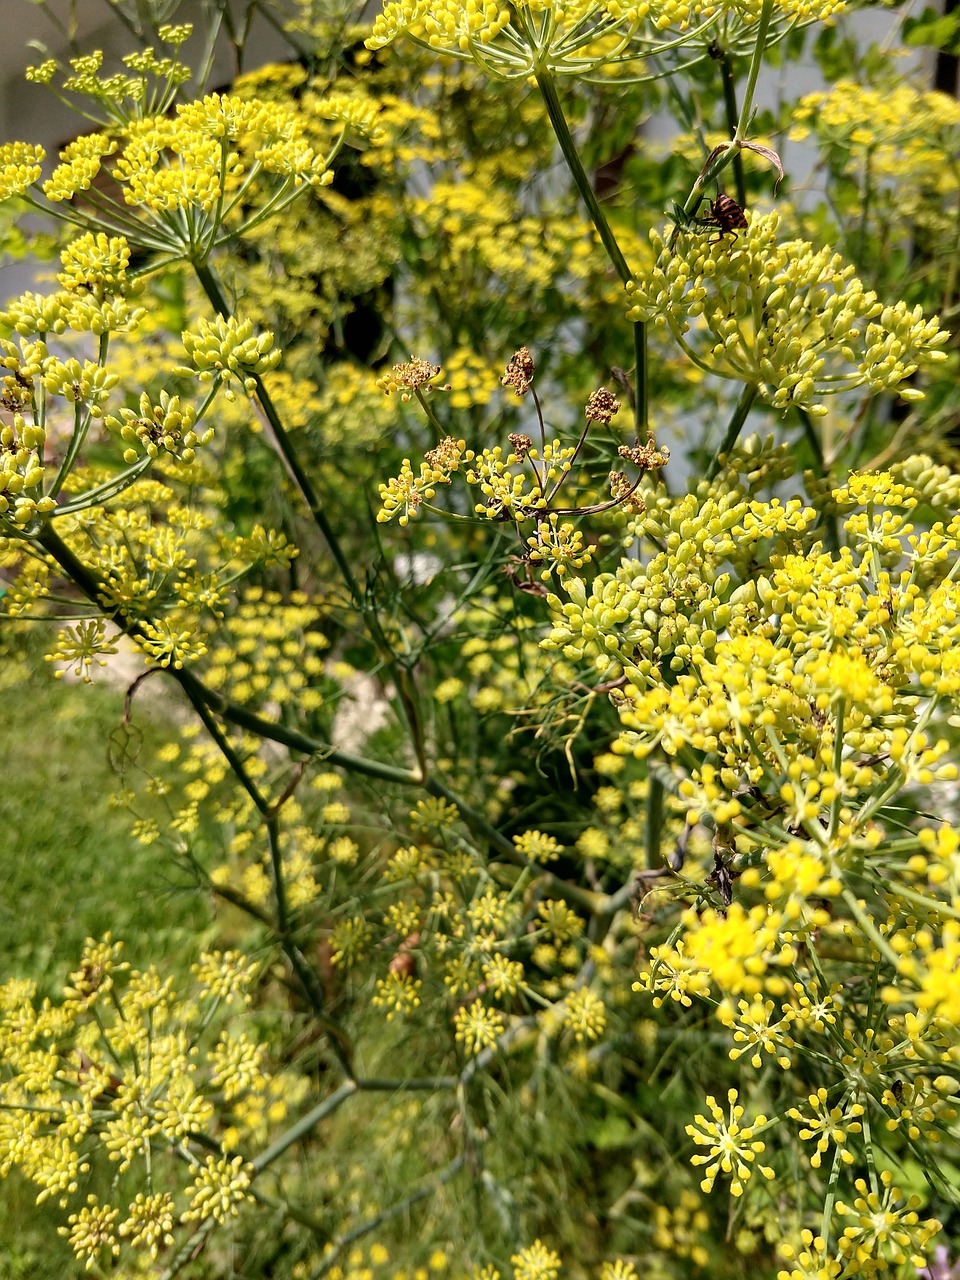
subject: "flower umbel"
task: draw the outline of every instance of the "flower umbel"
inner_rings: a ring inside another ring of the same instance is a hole
[[[729,1111],[727,1118],[713,1096],[707,1096],[706,1103],[712,1118],[697,1114],[693,1123],[686,1126],[686,1131],[696,1144],[710,1148],[706,1153],[693,1155],[690,1162],[695,1165],[706,1165],[700,1186],[706,1193],[712,1190],[718,1174],[731,1176],[731,1195],[738,1196],[743,1194],[745,1184],[753,1174],[755,1168],[768,1180],[775,1178],[774,1170],[766,1166],[755,1164],[757,1155],[764,1151],[766,1144],[755,1136],[767,1126],[766,1116],[757,1116],[751,1125],[742,1127],[740,1123],[745,1108],[737,1102],[738,1090],[731,1088],[728,1092]]]
[[[671,248],[655,230],[650,235],[658,259],[651,273],[626,285],[632,302],[628,318],[667,324],[677,342],[699,366],[719,375],[753,385],[770,405],[781,410],[796,405],[816,414],[827,413],[822,397],[865,387],[874,393],[897,389],[904,399],[923,398],[918,388],[902,384],[919,368],[947,358],[941,349],[949,338],[935,319],[925,320],[920,307],[884,306],[837,254],[800,241],[778,242],[779,214],[751,216],[747,230],[735,240],[712,245],[704,235],[684,230]],[[706,341],[693,343],[687,339],[693,321],[705,329]],[[761,318],[755,325],[745,321],[748,315]]]
[[[936,1218],[921,1222],[916,1211],[922,1201],[914,1195],[904,1202],[900,1190],[893,1185],[891,1172],[885,1169],[880,1175],[878,1189],[871,1189],[863,1179],[858,1179],[855,1185],[860,1194],[850,1206],[838,1201],[835,1212],[841,1217],[854,1218],[854,1224],[844,1228],[839,1243],[840,1253],[848,1268],[848,1274],[872,1275],[890,1265],[908,1263],[917,1269],[925,1265],[924,1249],[943,1226]]]

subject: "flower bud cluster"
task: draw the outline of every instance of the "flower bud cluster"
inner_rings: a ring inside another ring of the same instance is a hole
[[[89,189],[101,171],[103,158],[115,153],[118,145],[116,140],[98,133],[81,136],[70,143],[61,151],[59,158],[60,163],[51,176],[43,185],[43,193],[53,204],[72,200],[76,195]]]
[[[193,662],[207,653],[207,646],[191,625],[180,628],[172,621],[165,620],[157,622],[144,621],[141,625],[141,634],[138,642],[146,657],[160,667],[170,667],[179,670],[187,663]]]
[[[145,313],[141,308],[132,307],[125,298],[118,296],[106,296],[99,300],[93,293],[70,290],[62,290],[51,294],[36,294],[29,291],[10,301],[0,316],[0,324],[22,336],[35,335],[61,335],[69,329],[76,333],[89,332],[98,337],[113,332],[129,331],[136,328]]]
[[[216,381],[226,387],[228,396],[232,393],[232,382],[239,383],[248,395],[256,390],[256,379],[278,366],[282,353],[274,344],[273,334],[269,332],[255,334],[252,322],[248,320],[241,321],[232,316],[226,317],[218,316],[212,321],[200,319],[198,332],[185,331],[182,335],[183,346],[194,367],[186,372],[197,372],[202,382]]]
[[[386,138],[386,132],[377,121],[382,109],[382,102],[358,94],[331,93],[316,101],[312,108],[322,119],[329,119],[340,123],[348,129],[351,135],[375,145],[382,143]]]
[[[42,429],[32,426],[19,413],[14,415],[13,422],[0,424],[0,524],[9,522],[19,530],[32,523],[36,517],[46,515],[56,507],[53,499],[42,492],[44,469],[40,453],[44,437]]]
[[[798,505],[761,504],[736,497],[680,500],[672,514],[646,517],[666,549],[644,566],[627,559],[615,574],[601,574],[590,586],[575,578],[565,582],[567,600],[549,596],[555,626],[544,644],[571,659],[588,660],[600,673],[627,676],[614,696],[624,731],[613,750],[642,758],[658,747],[688,771],[679,789],[693,813],[709,810],[719,824],[741,816],[743,787],[762,789],[790,829],[817,822],[824,808],[842,800],[851,806],[891,768],[905,783],[954,778],[958,770],[942,761],[948,744],[930,739],[917,723],[917,697],[960,702],[960,592],[953,574],[960,557],[960,517],[917,536],[899,513],[881,507],[884,502],[910,507],[916,500],[902,482],[888,476],[853,478],[836,500],[864,504],[844,525],[851,545],[832,555],[817,548],[794,552],[813,515]],[[734,589],[720,564],[740,557],[765,544],[770,570]],[[829,858],[818,875],[820,892],[832,870]],[[897,567],[895,572],[877,567],[884,559]]]
[[[736,550],[767,535],[768,524],[752,524],[751,504],[741,495],[730,494],[701,501],[690,494],[668,511],[653,510],[637,520],[666,546],[647,566],[625,559],[615,573],[600,574],[589,587],[577,578],[566,581],[567,601],[555,596],[548,597],[555,624],[544,644],[548,649],[560,649],[568,660],[587,660],[603,678],[617,678],[629,664],[635,678],[657,683],[661,669],[683,670],[694,655],[707,653],[716,645],[718,635],[751,609],[748,592],[732,593],[730,575],[722,566]]]
[[[582,533],[570,522],[559,522],[555,515],[538,523],[536,533],[527,539],[527,544],[530,548],[529,559],[535,563],[547,563],[548,567],[542,572],[541,577],[546,582],[554,571],[561,577],[571,568],[578,569],[592,559],[590,547],[585,544]]]
[[[100,364],[75,359],[61,360],[50,355],[44,362],[42,385],[48,396],[60,396],[73,405],[86,405],[92,418],[102,416],[102,406],[112,388],[117,385],[118,375],[109,372]]]
[[[124,461],[131,464],[145,454],[153,459],[166,452],[186,463],[193,462],[196,447],[209,443],[213,436],[212,427],[202,432],[195,432],[196,412],[192,405],[181,405],[180,398],[161,390],[158,403],[154,404],[147,392],[141,394],[138,413],[123,406],[118,414],[106,417],[104,425],[117,434],[127,447],[123,454]]]
[[[542,450],[522,447],[520,454],[514,449],[505,456],[500,446],[484,450],[471,458],[472,465],[466,473],[468,483],[478,486],[487,501],[475,505],[475,512],[490,519],[500,519],[507,515],[518,520],[533,518],[537,512],[547,506],[547,486],[551,487],[570,470],[578,449],[555,440],[546,444]],[[532,470],[523,466],[526,459],[535,462],[542,462],[542,466]]]
[[[850,168],[859,163],[857,156],[864,151],[871,153],[871,166],[880,165],[880,172],[889,172],[890,162],[895,158],[902,167],[906,153],[923,159],[924,171],[932,176],[937,162],[949,169],[960,144],[960,105],[954,97],[942,92],[924,92],[907,83],[874,87],[850,81],[838,81],[827,91],[805,95],[794,108],[791,140],[805,140],[813,129],[824,142],[839,148],[849,156]],[[956,189],[957,175],[943,174],[944,178]],[[909,182],[905,181],[902,196],[909,198]],[[901,179],[908,176],[900,169]]]
[[[924,503],[936,509],[957,510],[960,506],[960,474],[949,467],[935,462],[928,454],[915,454],[890,468],[896,478],[901,477],[919,503]]]
[[[0,325],[24,337],[64,334],[68,329],[78,333],[90,332],[99,337],[108,333],[136,329],[145,314],[144,310],[130,305],[129,298],[140,291],[141,284],[129,281],[127,274],[131,247],[124,237],[109,237],[102,233],[87,233],[71,241],[61,253],[62,268],[57,277],[62,289],[50,294],[38,294],[29,291],[10,301],[0,315]]]
[[[198,101],[180,105],[173,116],[161,112],[144,118],[137,112],[109,131],[82,136],[64,147],[52,175],[41,185],[44,196],[55,205],[69,202],[82,192],[89,192],[88,200],[101,208],[103,226],[116,225],[113,209],[102,201],[96,190],[96,180],[108,158],[110,178],[120,185],[124,202],[142,214],[142,231],[133,230],[128,219],[123,223],[131,241],[151,252],[200,260],[206,257],[230,208],[230,197],[259,177],[271,175],[276,179],[254,218],[259,222],[290,200],[300,186],[327,186],[333,177],[327,162],[306,141],[302,121],[280,105],[213,93]],[[39,178],[43,149],[16,143],[0,147],[0,195],[26,195]],[[120,76],[112,83],[98,77],[102,55],[76,60],[81,65],[67,87],[103,100],[142,99],[143,78]]]
[[[751,495],[764,491],[768,492],[781,482],[791,478],[797,472],[797,461],[794,447],[787,441],[778,443],[772,434],[762,438],[757,432],[739,439],[735,447],[721,459],[725,472],[736,476],[740,485]]]
[[[90,232],[78,237],[65,247],[61,256],[62,269],[56,278],[67,292],[88,292],[101,302],[106,295],[126,296],[131,284],[127,275],[130,257],[130,246],[124,237],[109,237],[103,233]]]
[[[452,474],[460,468],[461,462],[473,458],[472,452],[466,450],[465,441],[447,437],[433,450],[426,455],[418,476],[414,476],[409,459],[403,459],[400,474],[379,486],[381,509],[377,515],[377,521],[383,523],[398,515],[400,525],[405,526],[425,501],[429,501],[434,497],[437,484],[450,484]]]
[[[780,410],[796,405],[816,415],[827,412],[822,397],[867,386],[873,393],[896,389],[904,399],[923,398],[919,389],[902,385],[916,370],[947,358],[941,349],[950,336],[932,319],[926,321],[919,306],[911,309],[902,302],[887,307],[855,277],[853,268],[827,248],[817,250],[804,241],[778,242],[779,215],[750,216],[747,229],[734,237],[711,241],[705,233],[682,229],[670,248],[656,230],[650,233],[657,259],[651,271],[626,285],[631,301],[628,319],[666,324],[678,342],[699,365],[720,376],[755,385],[763,399]],[[686,336],[697,321],[698,338],[691,341]]]
[[[254,1169],[220,1145],[226,1128],[213,1126],[216,1105],[230,1099],[234,1142],[252,1129],[241,1118],[273,1094],[277,1116],[283,1115],[283,1093],[274,1089],[280,1078],[267,1078],[262,1048],[235,1025],[255,973],[239,953],[211,953],[201,957],[192,991],[180,993],[153,970],[140,972],[120,960],[121,946],[108,937],[100,942],[88,940],[79,966],[54,1000],[39,998],[34,983],[12,980],[1,987],[3,1076],[0,1091],[6,1121],[0,1133],[0,1165],[17,1169],[34,1185],[40,1202],[52,1197],[61,1208],[72,1208],[62,1233],[84,1267],[125,1253],[135,1270],[153,1267],[159,1253],[198,1222],[224,1222],[248,1199]],[[90,1191],[89,1175],[96,1164],[105,1174],[98,1187],[105,1200]],[[153,1191],[158,1172],[163,1190]]]
[[[767,1126],[766,1116],[758,1115],[751,1125],[741,1124],[745,1109],[738,1101],[738,1091],[731,1088],[728,1092],[729,1109],[727,1118],[713,1096],[708,1096],[705,1101],[711,1117],[698,1114],[693,1123],[686,1126],[686,1131],[696,1145],[707,1149],[705,1153],[691,1156],[691,1163],[706,1166],[700,1189],[710,1192],[719,1173],[731,1177],[731,1195],[742,1196],[745,1184],[756,1171],[769,1181],[776,1177],[773,1169],[756,1163],[756,1157],[765,1150],[765,1144],[755,1136]]]
[[[441,366],[432,364],[420,357],[411,357],[410,361],[394,365],[390,371],[379,378],[377,384],[386,395],[400,390],[402,394],[401,398],[407,400],[410,392],[429,390],[441,374]]]
[[[107,664],[107,657],[118,652],[117,647],[107,635],[103,619],[90,619],[75,626],[63,628],[56,637],[55,647],[45,655],[45,661],[60,664],[54,671],[54,678],[61,678],[69,671],[84,683],[91,683],[91,672],[96,668],[104,668]]]
[[[40,176],[42,171],[42,164],[46,154],[42,146],[17,141],[0,146],[0,200],[5,200],[11,197],[24,195]]]
[[[377,17],[366,47],[377,50],[404,34],[439,53],[477,61],[488,73],[513,78],[547,68],[557,74],[576,75],[668,50],[691,61],[707,57],[719,10],[724,12],[726,38],[733,47],[738,40],[747,40],[762,11],[761,0],[649,0],[626,4],[616,0],[524,0],[516,12],[491,0],[441,0],[440,4],[420,0],[391,0]],[[826,20],[844,8],[843,0],[777,0],[775,17],[791,26]]]

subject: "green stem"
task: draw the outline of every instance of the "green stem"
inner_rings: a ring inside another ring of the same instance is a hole
[[[660,855],[663,821],[665,790],[662,782],[654,773],[648,773],[648,790],[645,827],[645,860],[647,869],[653,869],[662,866],[662,861]]]
[[[340,543],[324,510],[323,505],[292,444],[260,375],[254,375],[257,400],[272,431],[278,452],[302,495],[317,527],[324,538],[338,566],[351,598],[363,617],[380,657],[391,670],[413,748],[422,774],[427,773],[427,759],[423,727],[411,673],[397,659],[375,613],[368,605]],[[229,317],[230,311],[218,280],[208,264],[194,262],[194,268],[210,302],[222,317]]]
[[[960,921],[960,911],[943,901],[930,898],[912,891],[898,884],[896,891],[898,898],[903,898],[928,911],[942,917]]]
[[[335,1111],[350,1097],[357,1092],[359,1087],[357,1081],[349,1078],[335,1092],[303,1116],[272,1144],[251,1161],[253,1168],[260,1173],[288,1150],[292,1146],[308,1135],[320,1122]]]
[[[717,56],[720,71],[726,120],[731,135],[736,136],[738,116],[735,85],[728,49],[721,46]],[[742,152],[738,150],[733,158],[733,168],[737,199],[738,203],[742,208],[746,207],[746,188]]]
[[[436,778],[430,778],[423,784],[429,793],[444,799],[455,805],[468,827],[484,834],[494,848],[510,862],[525,869],[530,869],[538,876],[545,890],[559,893],[564,899],[589,914],[602,913],[607,901],[607,896],[564,881],[538,864],[525,857],[514,844],[488,823],[486,819]]]
[[[250,776],[238,754],[209,711],[203,699],[197,696],[195,690],[182,686],[196,713],[230,767],[262,817],[266,817],[270,810],[270,805]]]
[[[766,40],[775,7],[775,0],[764,0],[758,22],[756,39],[744,91],[744,95],[734,139],[738,144],[745,140],[753,109],[754,96],[766,46]]]
[[[195,711],[228,763],[233,773],[250,797],[266,825],[273,873],[276,911],[276,926],[268,919],[267,924],[288,960],[306,999],[318,1021],[326,1031],[332,1051],[345,1075],[352,1079],[352,1048],[344,1030],[330,1019],[326,1007],[326,996],[320,983],[293,939],[290,927],[280,847],[279,820],[276,811],[279,806],[273,806],[263,795],[250,776],[242,760],[218,725],[196,686],[182,686]]]
[[[567,882],[528,859],[500,832],[460,796],[439,779],[343,751],[281,723],[270,721],[210,689],[188,670],[167,667],[168,674],[180,684],[191,703],[202,701],[211,713],[264,739],[280,743],[295,752],[318,758],[354,773],[405,786],[422,787],[428,794],[445,799],[455,807],[466,826],[486,839],[495,851],[518,866],[531,869],[540,877],[545,888],[587,913],[604,912],[609,897]],[[121,609],[107,610],[102,607],[97,577],[72,551],[51,527],[47,526],[35,540],[55,560],[83,594],[102,611],[103,616],[136,641],[145,638],[140,624],[126,616]]]
[[[707,468],[706,477],[709,481],[714,479],[720,471],[722,457],[732,448],[738,437],[758,393],[758,387],[753,384],[746,384],[743,389],[722,441],[716,454]]]
[[[427,1184],[416,1189],[400,1201],[376,1214],[366,1221],[332,1241],[328,1247],[323,1261],[317,1269],[311,1273],[309,1280],[318,1280],[328,1272],[344,1249],[383,1224],[404,1213],[416,1203],[431,1196],[442,1186],[453,1178],[466,1164],[466,1156],[462,1154],[455,1158],[434,1178]]]
[[[275,924],[267,912],[254,905],[244,895],[224,884],[215,884],[191,855],[190,860],[191,868],[204,888],[214,897],[220,898],[257,921],[272,933]]]
[[[859,225],[857,233],[859,265],[862,272],[867,272],[868,223],[871,212],[871,196],[872,192],[871,181],[872,150],[868,147],[864,154],[863,181],[861,192]]]
[[[861,1118],[862,1130],[862,1138],[871,1191],[877,1194],[880,1189],[870,1123],[869,1112],[865,1109]]]
[[[218,1225],[217,1219],[211,1216],[204,1221],[187,1239],[183,1245],[173,1257],[163,1273],[159,1276],[157,1280],[172,1280],[190,1262],[201,1252],[206,1241]]]
[[[837,704],[835,720],[835,733],[833,767],[836,794],[831,805],[828,832],[828,840],[832,842],[836,839],[844,798],[841,784],[844,741],[844,722],[846,710],[846,700],[842,697]]]
[[[879,932],[874,922],[867,913],[863,911],[851,890],[844,889],[842,895],[844,901],[869,941],[884,957],[894,967],[895,973],[899,968],[899,959],[887,941]]]
[[[167,672],[180,684],[190,701],[201,700],[212,713],[258,736],[285,746],[292,751],[321,758],[354,773],[404,785],[424,785],[420,774],[340,750],[278,722],[270,721],[229,700],[206,686],[188,670],[167,668]],[[104,608],[100,596],[100,583],[96,576],[63,541],[49,524],[36,537],[35,541],[59,564],[65,575],[100,611],[106,620],[113,623],[134,640],[143,640],[144,634],[139,623],[131,619],[120,609]]]
[[[326,995],[316,975],[307,963],[292,935],[280,845],[279,818],[274,815],[266,821],[272,870],[277,921],[277,935],[282,949],[316,1018],[327,1032],[329,1045],[341,1069],[349,1082],[353,1081],[352,1046],[345,1032],[331,1020],[326,1011]]]
[[[878,784],[877,788],[862,805],[856,819],[858,829],[863,830],[875,813],[902,790],[905,784],[904,772],[897,762],[891,764],[885,779]],[[939,703],[939,697],[933,697],[927,703],[912,730],[911,738],[915,739],[917,734],[924,732]],[[960,565],[959,559],[955,564]]]
[[[817,474],[822,478],[826,476],[825,460],[820,440],[815,431],[810,414],[800,405],[795,406],[803,431],[804,436],[810,448],[814,461]]]
[[[948,258],[946,281],[943,288],[942,303],[939,309],[944,315],[948,315],[953,305],[954,294],[957,286],[958,271],[960,271],[960,201],[958,201],[955,212],[955,227],[953,248]],[[956,164],[949,166],[955,187],[960,184],[960,172]]]
[[[819,477],[823,479],[827,478],[828,469],[820,438],[815,430],[811,416],[802,406],[795,406],[803,431],[804,437],[813,455],[814,469]],[[835,515],[826,515],[822,517],[824,530],[824,542],[829,551],[836,553],[840,545],[837,519]]]
[[[354,601],[358,606],[362,606],[362,594],[349,563],[310,479],[303,468],[262,380],[258,375],[254,375],[257,399],[274,435],[277,448],[291,476],[302,494],[313,519],[325,540]],[[192,266],[211,304],[221,317],[228,318],[231,312],[215,274],[207,264],[194,262]]]
[[[643,323],[633,323],[633,339],[636,371],[635,375],[636,391],[634,407],[636,433],[642,444],[649,434],[649,365],[647,335],[647,326]]]
[[[460,1076],[442,1076],[440,1077],[414,1077],[407,1079],[381,1079],[375,1078],[359,1079],[355,1082],[359,1091],[376,1092],[428,1091],[433,1092],[457,1088],[460,1083]]]
[[[831,1222],[842,1165],[842,1154],[845,1148],[837,1143],[835,1150],[827,1191],[825,1196],[821,1221],[820,1235],[824,1240],[829,1242],[831,1237]]]
[[[625,285],[634,277],[599,202],[581,160],[563,111],[553,74],[545,68],[536,73],[536,79],[562,154],[578,191],[588,211],[612,264]],[[648,370],[646,332],[646,324],[637,322],[634,326],[634,344],[636,359],[636,394],[635,415],[638,436],[645,440],[648,428]]]
[[[129,487],[147,471],[154,461],[146,455],[120,474],[73,499],[58,506],[56,514],[59,518],[93,506],[99,506]],[[55,496],[57,491],[56,486],[50,489],[51,496]]]
[[[611,261],[624,284],[632,280],[632,273],[604,214],[581,161],[573,138],[563,112],[553,74],[545,69],[536,73],[536,79],[545,103],[547,111],[561,150],[577,189],[586,206]]]

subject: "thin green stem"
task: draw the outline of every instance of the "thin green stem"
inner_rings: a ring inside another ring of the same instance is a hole
[[[297,978],[304,995],[318,1020],[327,1032],[332,1052],[348,1078],[352,1078],[351,1047],[344,1031],[330,1019],[326,1011],[326,997],[316,977],[293,940],[290,925],[280,845],[279,819],[276,811],[279,806],[272,806],[252,780],[242,760],[216,722],[196,688],[182,686],[197,714],[230,766],[235,776],[251,798],[266,825],[273,874],[276,915],[276,925],[270,925]]]
[[[304,1138],[323,1120],[335,1111],[349,1098],[358,1091],[359,1086],[356,1080],[348,1079],[336,1091],[293,1124],[278,1139],[251,1161],[253,1167],[259,1174],[288,1150],[292,1146]]]
[[[290,938],[290,921],[286,893],[280,837],[279,818],[274,815],[266,821],[275,900],[278,930],[282,938]]]
[[[835,719],[835,733],[833,767],[836,794],[830,808],[830,814],[828,832],[828,840],[833,841],[836,837],[839,828],[841,811],[844,803],[843,790],[841,785],[844,742],[844,722],[846,710],[846,702],[842,697],[837,704]]]
[[[831,1222],[842,1165],[842,1155],[845,1148],[838,1143],[835,1148],[834,1157],[825,1197],[819,1235],[825,1240],[829,1242]]]
[[[654,869],[662,864],[660,853],[663,824],[665,789],[663,784],[657,775],[649,772],[647,802],[645,820],[645,861],[647,869]]]
[[[345,553],[324,510],[320,498],[303,468],[262,379],[254,374],[257,399],[274,436],[277,448],[291,476],[301,493],[314,521],[325,540],[355,603],[361,607],[363,596]],[[194,262],[194,270],[211,304],[220,316],[227,318],[231,312],[219,283],[212,269],[205,263]]]
[[[428,792],[455,804],[461,816],[470,828],[484,834],[495,849],[509,861],[525,869],[530,868],[538,877],[546,890],[557,892],[567,901],[590,914],[604,910],[606,896],[564,881],[538,864],[525,857],[512,842],[484,819],[481,815],[436,778],[430,778],[423,784]]]
[[[411,672],[398,661],[374,611],[368,604],[316,490],[302,465],[260,375],[254,375],[257,400],[270,427],[279,453],[335,560],[352,599],[365,621],[380,658],[391,670],[416,758],[423,776],[428,771],[424,732]],[[223,318],[231,314],[220,285],[209,264],[194,262],[194,269],[212,305]]]
[[[756,40],[753,51],[734,139],[738,144],[746,138],[751,117],[753,113],[754,97],[766,47],[767,38],[775,6],[775,0],[764,0],[758,22]]]
[[[632,279],[632,273],[604,214],[584,168],[562,109],[554,75],[545,69],[536,73],[537,83],[544,100],[555,135],[576,187],[590,214],[591,218],[612,263],[624,285]]]
[[[940,309],[945,317],[949,316],[954,300],[954,296],[957,286],[958,272],[960,272],[960,201],[958,201],[954,214],[955,220],[955,227],[952,252],[948,256],[946,281],[943,287],[942,304]],[[949,167],[955,190],[960,183],[960,167],[954,164]]]
[[[795,408],[806,440],[813,456],[815,469],[819,477],[824,478],[827,473],[824,455],[820,440],[814,429],[811,417],[807,410],[798,404]]]
[[[318,1280],[328,1272],[342,1252],[354,1242],[396,1217],[404,1213],[416,1203],[433,1195],[441,1187],[463,1169],[466,1163],[466,1156],[462,1154],[455,1158],[438,1174],[425,1185],[418,1188],[396,1203],[381,1211],[331,1242],[319,1267],[311,1273],[310,1280]]]
[[[898,882],[896,890],[897,897],[902,898],[932,913],[953,920],[960,920],[960,911],[943,901],[930,898],[910,890]]]
[[[889,769],[885,779],[880,782],[876,790],[861,807],[857,817],[857,826],[862,831],[874,814],[904,788],[904,772],[899,762],[894,762]],[[923,733],[939,704],[939,699],[933,696],[924,708],[913,728],[911,737],[915,740],[917,735]],[[960,559],[955,564],[960,565]]]
[[[875,1194],[879,1193],[880,1187],[877,1171],[874,1148],[872,1138],[869,1111],[865,1109],[861,1118],[862,1130],[862,1138],[871,1191]]]
[[[429,794],[446,800],[453,805],[468,828],[488,841],[492,849],[514,864],[533,871],[547,889],[588,914],[605,912],[609,900],[607,895],[591,891],[565,881],[524,856],[515,845],[465,800],[439,779],[346,752],[281,723],[268,720],[240,705],[232,702],[208,687],[188,670],[168,667],[166,672],[180,685],[193,705],[196,699],[202,701],[211,713],[264,739],[282,744],[292,751],[321,759],[354,773],[405,786],[422,787]],[[104,609],[100,599],[100,585],[96,576],[48,525],[35,539],[55,560],[83,594],[101,609],[105,617],[133,639],[144,639],[143,627],[118,609]]]
[[[722,458],[728,453],[735,443],[757,397],[758,389],[755,384],[746,384],[744,387],[720,445],[706,472],[706,479],[713,480],[719,472]]]
[[[92,419],[90,408],[81,420],[79,401],[75,409],[75,425],[67,448],[49,493],[55,497],[59,494],[65,479],[73,467],[87,436]],[[105,367],[108,342],[108,335],[104,334],[100,336],[98,363],[101,369]]]
[[[276,930],[279,943],[293,970],[302,991],[316,1019],[326,1032],[330,1048],[347,1080],[352,1082],[354,1075],[352,1063],[352,1046],[344,1030],[328,1016],[326,995],[317,977],[293,939],[290,921],[280,843],[279,818],[274,815],[266,820],[272,872],[277,923]]]
[[[153,459],[145,454],[141,459],[124,471],[110,480],[87,491],[76,498],[59,506],[56,511],[56,518],[103,504],[129,487],[142,475],[146,472],[153,463]],[[59,489],[55,487],[50,490],[51,496],[55,496]]]
[[[198,716],[244,789],[250,797],[261,816],[266,817],[270,809],[269,803],[253,781],[238,754],[209,711],[205,702],[198,696],[195,689],[181,686]]]
[[[157,1280],[172,1280],[189,1263],[201,1252],[206,1241],[216,1228],[218,1224],[217,1219],[211,1216],[204,1221],[187,1239]]]
[[[461,1078],[457,1076],[442,1076],[440,1077],[419,1077],[391,1079],[359,1079],[355,1082],[358,1090],[369,1092],[382,1092],[429,1091],[433,1092],[458,1088]]]
[[[562,154],[578,191],[588,211],[612,264],[625,286],[632,278],[632,273],[606,217],[583,165],[560,102],[555,77],[545,68],[536,73],[536,79]],[[638,436],[644,440],[648,427],[648,371],[646,329],[645,323],[635,323],[634,328],[634,344],[636,359],[636,392],[635,415]]]
[[[880,933],[871,917],[862,909],[851,889],[844,889],[842,893],[843,900],[870,942],[897,971],[899,967],[899,959],[887,941]]]
[[[724,106],[727,125],[732,136],[736,136],[738,114],[735,83],[729,53],[726,48],[720,46],[717,55],[723,92]],[[733,167],[737,201],[742,208],[746,206],[746,187],[742,153],[738,150],[734,156]]]
[[[635,360],[635,375],[636,391],[634,407],[636,433],[642,444],[649,434],[649,361],[646,323],[633,323],[633,340]]]
[[[192,868],[199,881],[213,897],[221,898],[252,918],[272,932],[274,928],[274,923],[268,913],[252,903],[242,894],[225,884],[214,883],[192,856],[190,862]]]

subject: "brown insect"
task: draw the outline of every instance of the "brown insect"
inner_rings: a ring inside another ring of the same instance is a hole
[[[743,209],[732,197],[721,191],[709,205],[709,211],[707,216],[699,220],[704,225],[711,226],[719,231],[719,240],[728,233],[734,234],[738,231],[746,228],[748,224]]]
[[[695,216],[704,197],[700,196],[700,201],[692,213],[688,213],[678,204],[674,204],[675,237],[681,229],[688,230],[694,227],[715,229],[719,233],[717,239],[722,239],[728,233],[735,234],[748,226],[744,211],[734,198],[721,191],[713,201],[709,203],[706,216],[701,217]]]

